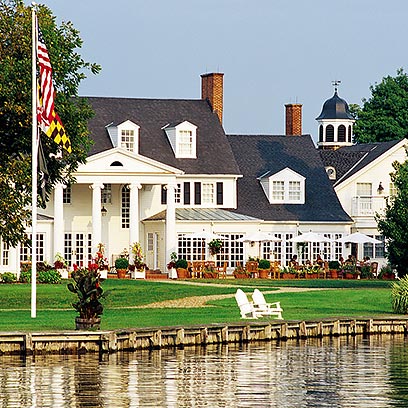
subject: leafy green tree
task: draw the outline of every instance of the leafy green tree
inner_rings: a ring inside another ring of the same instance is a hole
[[[369,87],[372,95],[368,100],[363,99],[363,104],[361,108],[353,107],[353,114],[357,120],[354,127],[355,142],[359,143],[378,142],[403,139],[408,136],[408,77],[401,67],[397,72],[396,77],[387,76],[383,78],[381,82]]]
[[[395,162],[393,164],[395,172],[391,173],[391,179],[395,186],[396,191],[396,195],[388,198],[384,214],[376,216],[379,231],[385,236],[387,243],[387,252],[386,256],[391,264],[396,267],[399,277],[405,276],[408,272],[408,160],[403,163]]]
[[[30,213],[27,209],[31,205],[31,95],[32,90],[31,69],[31,49],[31,7],[25,6],[23,0],[0,0],[0,235],[4,241],[14,246],[23,239],[26,226],[30,223]],[[72,154],[64,153],[61,159],[56,158],[59,146],[45,135],[41,133],[41,139],[47,163],[49,182],[46,187],[46,202],[53,185],[57,182],[68,183],[72,181],[72,173],[77,169],[79,164],[85,162],[91,143],[88,136],[87,123],[93,113],[88,103],[81,98],[77,98],[79,85],[89,71],[95,74],[101,70],[99,65],[85,62],[75,50],[82,47],[82,41],[77,31],[70,22],[63,22],[59,27],[50,9],[40,4],[37,10],[39,23],[50,57],[53,70],[53,81],[56,92],[55,101],[55,109],[63,123],[72,145]]]

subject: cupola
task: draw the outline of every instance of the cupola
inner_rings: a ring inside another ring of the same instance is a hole
[[[318,121],[319,129],[319,136],[317,145],[321,149],[336,149],[340,147],[353,145],[352,144],[353,125],[355,121],[349,109],[349,107],[346,101],[338,96],[338,85],[342,82],[337,80],[333,82],[335,92],[333,96],[324,102],[321,114],[315,119]]]

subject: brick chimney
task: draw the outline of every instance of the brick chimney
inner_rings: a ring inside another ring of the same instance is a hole
[[[201,75],[202,81],[202,94],[201,99],[208,100],[213,110],[218,116],[220,122],[222,125],[223,113],[223,73],[210,73]]]
[[[286,112],[286,136],[301,135],[302,133],[302,104],[285,104]]]

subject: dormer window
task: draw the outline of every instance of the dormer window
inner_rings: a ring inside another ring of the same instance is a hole
[[[112,123],[106,127],[112,142],[115,147],[120,147],[126,150],[134,153],[138,153],[139,139],[139,133],[140,127],[132,121],[128,120],[120,124],[116,125]]]
[[[268,199],[271,204],[283,203],[290,204],[304,204],[305,200],[305,178],[299,174],[288,168],[286,168],[275,174],[268,172],[258,178],[265,193]]]
[[[184,121],[184,122],[176,124],[168,124],[162,128],[165,131],[176,158],[196,158],[196,151],[197,127],[188,121]]]
[[[135,141],[135,139],[134,130],[128,129],[122,129],[121,133],[120,146],[125,149],[129,151],[134,151]]]

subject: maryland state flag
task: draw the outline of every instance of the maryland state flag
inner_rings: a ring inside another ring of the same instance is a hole
[[[66,133],[61,120],[56,112],[54,106],[54,94],[55,92],[52,80],[52,68],[49,57],[48,52],[39,29],[37,28],[38,39],[37,40],[37,56],[39,64],[40,73],[39,82],[39,94],[37,100],[37,117],[38,123],[43,132],[69,153],[71,153],[71,143],[69,138]]]

